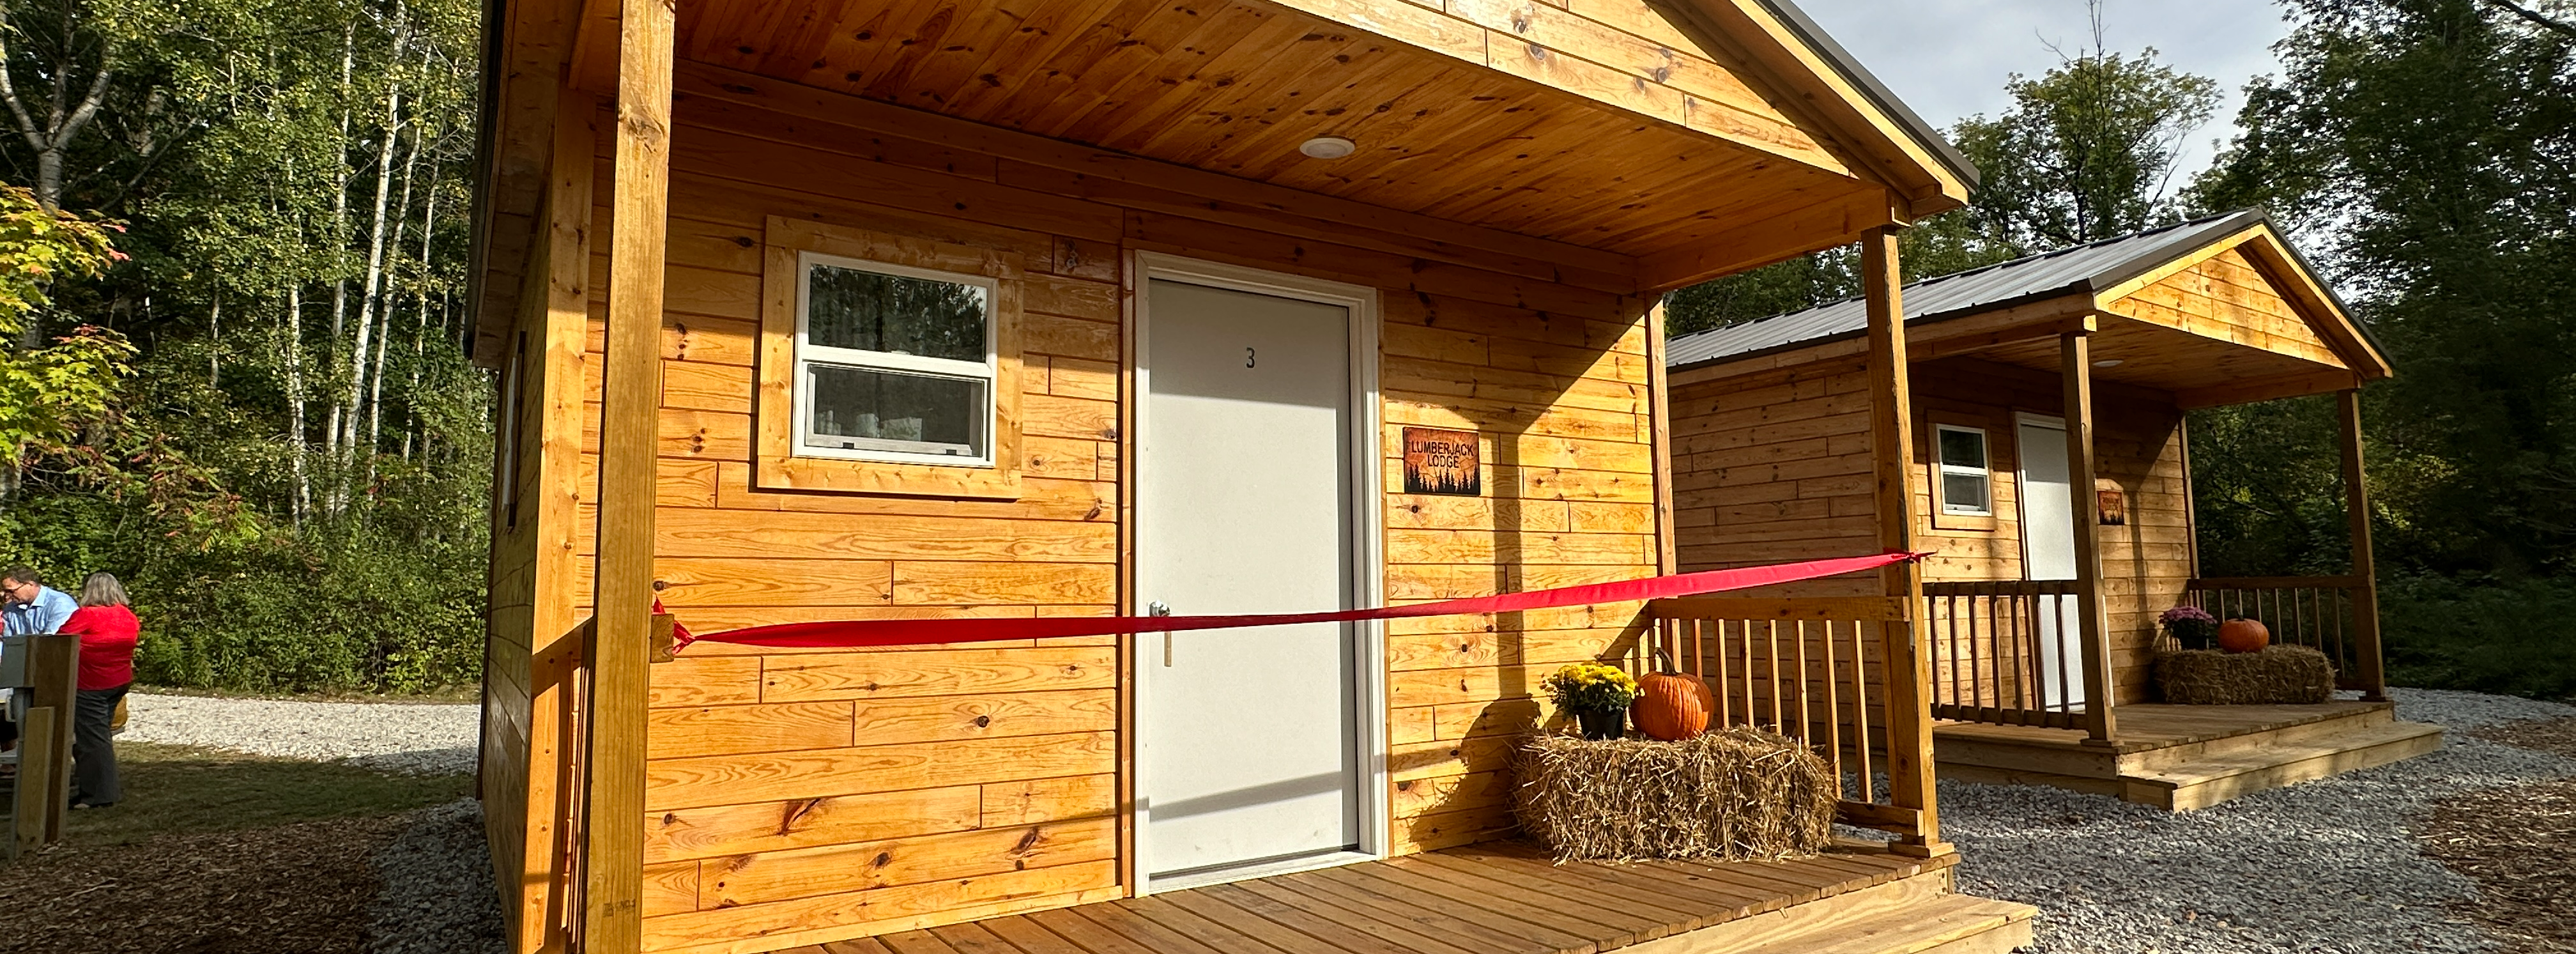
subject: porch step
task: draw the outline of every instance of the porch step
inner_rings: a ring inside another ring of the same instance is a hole
[[[2395,722],[2393,706],[2382,705],[2258,732],[2232,735],[2123,753],[2118,760],[2122,776],[2146,775],[2177,766],[2187,766],[2254,753],[2278,751],[2286,747],[2318,745],[2338,740],[2358,738],[2366,731]]]
[[[1949,872],[1944,869],[1616,949],[1619,954],[2003,954],[2030,943],[2035,907],[1951,893]]]
[[[2439,749],[2443,728],[2431,724],[2390,721],[2365,726],[2337,725],[2339,731],[2306,737],[2303,741],[2272,744],[2279,738],[2274,732],[2250,737],[2266,740],[2264,746],[2202,757],[2122,776],[2122,797],[2128,801],[2179,810],[2202,808],[2254,792],[2387,764]]]
[[[1801,932],[1740,949],[1744,954],[2002,954],[2032,943],[2035,906],[1949,893],[1899,910],[1882,913],[1859,921]]]

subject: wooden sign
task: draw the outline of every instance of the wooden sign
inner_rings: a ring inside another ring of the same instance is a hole
[[[1403,430],[1403,465],[1406,493],[1475,496],[1481,493],[1479,440],[1476,432],[1408,427]]]
[[[2097,489],[2097,505],[2099,524],[2105,526],[2125,526],[2125,496],[2123,491],[2118,489]]]

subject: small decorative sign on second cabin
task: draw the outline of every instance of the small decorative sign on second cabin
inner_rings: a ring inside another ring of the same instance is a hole
[[[1412,494],[1460,495],[1473,496],[1481,494],[1479,441],[1476,432],[1426,428],[1403,428],[1403,463],[1405,491]]]

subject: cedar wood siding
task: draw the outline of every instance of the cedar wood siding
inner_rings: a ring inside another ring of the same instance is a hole
[[[1856,554],[1876,548],[1865,370],[1853,361],[1823,362],[1679,387],[1673,394],[1676,530],[1680,568],[1685,572]],[[2158,391],[2096,384],[2096,478],[2116,484],[2126,494],[2126,525],[2101,528],[2105,604],[2114,652],[2115,705],[2149,701],[2148,667],[2157,613],[2179,602],[2192,565],[2180,412]],[[1935,422],[1981,427],[1988,432],[1996,518],[1991,529],[1920,528],[1924,546],[1938,554],[1924,563],[1925,582],[2021,579],[2015,412],[2061,416],[2063,405],[2060,377],[2052,373],[1955,357],[1912,366],[1916,442],[1918,510],[1930,514],[1930,465]],[[1875,577],[1854,576],[1800,584],[1782,591],[1799,595],[1866,595],[1879,590]]]
[[[1645,314],[1637,296],[1086,201],[1067,195],[1073,184],[1001,157],[733,108],[704,109],[682,100],[675,125],[656,524],[661,595],[683,624],[703,633],[769,622],[908,616],[1109,615],[1118,607],[1124,250],[1143,248],[1380,288],[1386,593],[1393,604],[1651,575],[1656,567]],[[760,951],[1118,896],[1119,651],[1113,638],[943,648],[776,652],[704,642],[651,670],[644,930],[648,951]],[[1023,327],[1024,496],[1016,501],[754,491],[750,471],[764,220],[771,214],[1019,252],[1027,264]],[[1501,774],[1510,735],[1533,724],[1535,671],[1604,654],[1630,633],[1635,604],[1501,617],[1400,621],[1388,629],[1394,851],[1411,852],[1488,838],[1511,827]],[[1414,497],[1401,493],[1401,427],[1473,428],[1484,436],[1484,498]],[[598,404],[584,409],[581,552],[590,553]],[[594,293],[589,345],[594,370],[607,303]],[[592,226],[607,235],[605,187]],[[574,590],[587,602],[588,558]]]

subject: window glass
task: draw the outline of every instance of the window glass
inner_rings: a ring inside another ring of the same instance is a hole
[[[1991,483],[1986,433],[1980,429],[1940,425],[1936,429],[1942,513],[1986,516],[1992,512]]]
[[[987,360],[988,292],[984,287],[814,263],[808,270],[807,333],[811,345],[976,362]]]
[[[805,383],[812,391],[805,442],[808,446],[852,450],[883,450],[971,457],[984,455],[988,380],[897,372],[813,362]]]
[[[1948,466],[1971,467],[1981,470],[1987,469],[1986,436],[1982,431],[1960,428],[1942,427],[1939,432],[1941,462]]]
[[[1990,511],[1990,505],[1987,499],[1988,482],[1985,476],[1946,471],[1943,475],[1944,511],[1954,513],[1985,513]]]

